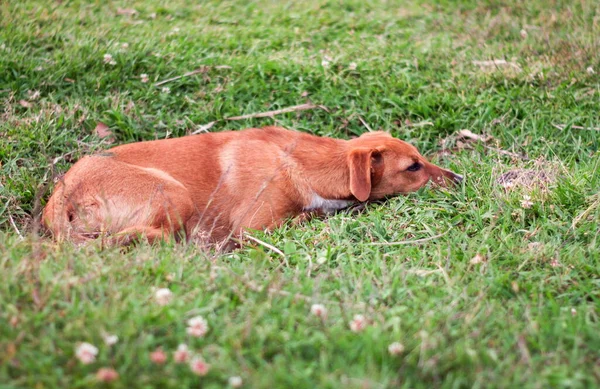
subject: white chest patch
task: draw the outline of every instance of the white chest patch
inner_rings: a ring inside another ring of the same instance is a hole
[[[336,199],[326,199],[314,193],[311,200],[310,204],[308,206],[304,207],[304,211],[310,211],[319,210],[328,214],[347,207],[353,203],[353,201]]]

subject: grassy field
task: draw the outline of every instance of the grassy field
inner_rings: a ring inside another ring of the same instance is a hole
[[[429,388],[433,387],[580,388],[600,386],[600,151],[600,6],[597,1],[344,1],[163,1],[5,1],[0,3],[0,388],[171,387],[225,387],[239,384],[229,377],[241,377],[244,388]],[[36,223],[54,180],[81,156],[114,144],[189,134],[214,121],[213,131],[276,124],[321,135],[348,138],[372,129],[382,129],[417,146],[436,163],[467,176],[464,185],[452,190],[426,190],[298,226],[287,225],[269,234],[257,233],[253,236],[281,250],[284,256],[253,242],[225,256],[184,245],[139,246],[127,251],[55,244],[40,235]],[[180,343],[211,366],[203,377],[171,358]],[[322,108],[232,122],[225,118],[285,108],[308,102]],[[200,314],[208,322],[208,332],[199,338],[186,334],[187,320]],[[75,353],[83,341],[99,349],[94,362],[85,365]],[[500,178],[510,171],[536,174],[506,188]],[[154,295],[158,288],[169,288],[173,297],[162,306]],[[120,376],[110,383],[99,382],[112,377],[97,375],[99,368],[113,368]],[[357,314],[364,316],[365,329],[354,332],[349,324]],[[321,304],[329,311],[325,318],[310,313],[312,304]],[[392,354],[387,348],[396,341],[405,347]],[[474,140],[458,135],[466,128],[476,135]],[[106,344],[107,334],[119,336],[116,344]],[[195,74],[155,84],[197,70]]]

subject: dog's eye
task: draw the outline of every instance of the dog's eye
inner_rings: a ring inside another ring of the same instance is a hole
[[[415,162],[415,163],[408,167],[406,170],[411,172],[415,172],[421,169],[421,164],[417,162]]]

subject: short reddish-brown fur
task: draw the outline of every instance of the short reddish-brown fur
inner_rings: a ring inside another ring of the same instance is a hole
[[[122,244],[140,236],[152,241],[182,236],[187,238],[202,237],[216,243],[240,234],[244,229],[267,229],[278,225],[287,218],[299,215],[315,204],[315,199],[359,201],[376,200],[390,195],[415,191],[431,180],[443,185],[449,180],[457,180],[461,177],[427,162],[414,147],[382,132],[368,133],[351,140],[341,140],[317,136],[276,127],[266,127],[189,136],[180,138],[135,143],[118,146],[100,154],[84,157],[71,168],[57,185],[44,211],[43,222],[57,240],[80,242],[103,236]],[[408,167],[417,163],[422,167],[416,171],[408,171]]]

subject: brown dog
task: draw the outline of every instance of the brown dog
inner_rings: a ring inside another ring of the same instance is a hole
[[[463,177],[429,163],[414,147],[383,132],[367,133],[355,139],[343,140],[320,137],[276,127],[267,127],[260,129],[253,128],[236,132],[222,132],[122,145],[96,155],[84,157],[71,168],[57,185],[44,211],[43,220],[56,239],[80,242],[99,237],[109,237],[115,243],[124,244],[140,236],[151,241],[175,237],[202,237],[218,242],[240,235],[244,229],[267,229],[277,226],[287,218],[311,211],[331,212],[355,203],[418,190],[431,180],[444,186],[448,181],[460,181]]]

